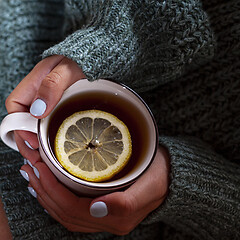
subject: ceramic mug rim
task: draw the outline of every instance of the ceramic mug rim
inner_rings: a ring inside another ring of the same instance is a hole
[[[145,173],[152,163],[156,154],[157,150],[158,142],[158,130],[156,122],[152,112],[151,111],[149,107],[139,94],[134,91],[134,90],[122,83],[119,83],[111,80],[105,79],[100,79],[96,81],[102,81],[107,82],[112,84],[116,84],[116,86],[120,86],[124,89],[125,89],[137,97],[146,109],[150,117],[151,117],[155,132],[155,146],[151,158],[147,163],[146,167],[138,174],[135,175],[137,176],[132,177],[128,180],[121,183],[116,184],[112,184],[111,179],[110,181],[101,183],[102,182],[90,182],[76,177],[67,172],[63,167],[58,161],[55,156],[48,142],[47,146],[50,151],[51,156],[49,156],[49,152],[47,150],[42,138],[41,125],[43,119],[38,119],[37,124],[38,140],[42,150],[47,158],[49,162],[59,173],[64,175],[70,182],[74,182],[90,189],[112,190],[117,189],[124,188],[124,187],[129,185],[134,182],[141,176]],[[62,100],[62,98],[59,103],[63,102],[67,99]],[[51,116],[49,114],[48,118]]]

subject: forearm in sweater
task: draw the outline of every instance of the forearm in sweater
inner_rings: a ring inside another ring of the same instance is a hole
[[[206,14],[202,11],[198,1],[150,1],[128,0],[106,1],[88,1],[89,11],[87,18],[89,23],[77,31],[70,35],[63,41],[44,52],[43,57],[56,54],[63,55],[77,62],[89,80],[94,80],[100,78],[104,78],[113,79],[125,83],[139,92],[148,90],[166,82],[176,78],[181,75],[187,64],[193,63],[198,65],[212,57],[213,39]]]
[[[198,140],[190,138],[182,138],[160,137],[160,144],[164,145],[168,150],[171,158],[171,172],[170,174],[171,182],[169,190],[169,194],[164,204],[152,213],[145,219],[144,224],[147,224],[158,221],[162,221],[177,228],[178,230],[190,233],[201,239],[239,239],[240,235],[240,170],[238,166],[223,158],[212,150],[209,146]]]

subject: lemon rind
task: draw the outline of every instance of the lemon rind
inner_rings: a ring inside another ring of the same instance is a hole
[[[129,131],[126,125],[119,119],[115,116],[109,113],[98,110],[88,110],[84,111],[77,112],[72,115],[64,120],[59,129],[56,135],[55,144],[55,153],[58,160],[63,167],[70,173],[75,176],[84,180],[94,182],[98,182],[105,181],[111,178],[118,173],[125,167],[129,160],[131,156],[132,152],[132,147],[131,136]],[[116,163],[110,166],[106,169],[101,171],[94,171],[90,172],[84,171],[72,164],[68,159],[68,155],[63,151],[64,147],[65,138],[59,137],[65,133],[68,128],[81,118],[85,117],[96,118],[103,118],[111,122],[111,124],[115,126],[119,129],[122,134],[122,141],[124,145],[123,150],[118,159]]]

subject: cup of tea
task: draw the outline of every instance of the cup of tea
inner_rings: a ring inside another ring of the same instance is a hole
[[[83,79],[76,82],[65,91],[61,99],[52,112],[45,119],[37,119],[27,112],[18,112],[7,115],[3,120],[0,127],[0,135],[3,142],[11,148],[18,151],[13,132],[15,130],[23,130],[32,132],[37,134],[39,143],[39,152],[42,159],[60,182],[77,194],[87,196],[97,196],[106,194],[114,191],[121,190],[133,183],[148,169],[154,158],[157,150],[158,142],[158,133],[155,120],[149,108],[142,98],[135,92],[127,86],[109,80],[101,79],[91,82],[86,79]],[[54,149],[54,140],[60,126],[64,120],[76,112],[91,110],[93,109],[100,110],[114,115],[126,125],[131,135],[132,149],[131,157],[125,167],[111,179],[101,182],[94,182],[85,180],[75,176],[62,166],[56,156]]]

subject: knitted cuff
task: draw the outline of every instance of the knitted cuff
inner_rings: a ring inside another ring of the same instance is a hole
[[[94,2],[94,6],[89,8],[94,10],[92,18],[89,24],[66,38],[64,41],[43,52],[43,58],[54,54],[63,55],[75,61],[83,71],[89,80],[94,80],[100,78],[107,78],[122,82],[139,92],[146,91],[166,82],[175,79],[185,71],[187,65],[197,65],[202,64],[210,59],[213,54],[213,37],[209,25],[207,16],[198,1],[194,0],[186,1],[139,1],[120,0],[116,1],[106,1],[100,6]]]
[[[76,32],[69,36],[62,42],[54,46],[47,50],[43,54],[43,58],[55,54],[59,55],[63,55],[71,59],[76,62],[90,81],[92,81],[101,78],[105,78],[118,80],[120,75],[122,79],[126,73],[130,71],[126,70],[130,67],[136,58],[128,48],[129,43],[133,47],[132,51],[136,52],[136,40],[133,36],[131,32],[127,31],[127,30],[120,33],[118,38],[115,37],[116,31],[115,32],[110,29],[107,30],[98,26],[94,27],[90,27],[86,29],[76,31]],[[126,40],[128,42],[125,46]]]
[[[184,229],[190,233],[194,233],[202,239],[235,239],[240,233],[240,229],[238,224],[240,213],[239,203],[240,195],[240,168],[237,174],[235,165],[225,161],[222,157],[212,151],[209,146],[195,139],[187,139],[164,137],[160,137],[160,143],[168,149],[171,157],[171,171],[170,176],[171,180],[168,197],[162,205],[148,216],[143,223],[147,224],[158,221],[162,221],[179,229]]]

